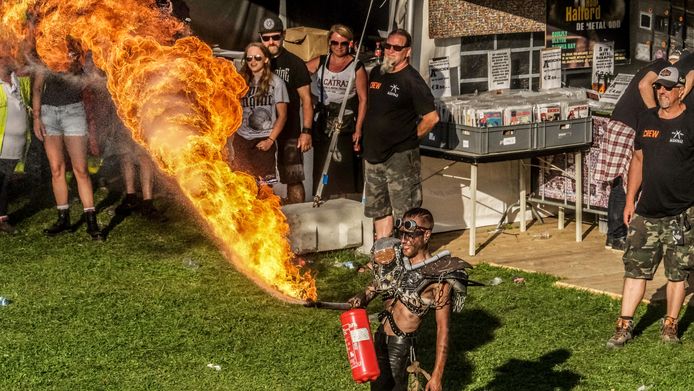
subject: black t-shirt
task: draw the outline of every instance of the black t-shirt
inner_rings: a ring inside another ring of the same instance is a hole
[[[420,117],[435,110],[433,95],[427,85],[419,74],[412,66],[408,65],[403,69],[395,73],[380,74],[380,68],[375,68],[370,72],[368,94],[368,101],[364,124],[364,158],[371,163],[379,163],[385,161],[394,153],[418,148],[419,142],[416,132],[417,124]]]
[[[636,213],[646,217],[657,218],[678,215],[694,204],[694,110],[686,110],[677,118],[666,120],[658,118],[658,109],[654,108],[643,113],[639,117],[634,149],[643,151],[642,192],[636,207]]]
[[[689,71],[694,71],[694,54],[690,53],[680,58],[680,59],[677,63],[673,64],[676,66],[682,77],[686,76]],[[691,90],[690,93],[684,98],[683,102],[689,109],[694,110],[694,94]]]
[[[657,74],[666,67],[670,66],[669,62],[663,59],[658,59],[639,70],[627,87],[622,96],[617,103],[611,117],[614,120],[620,121],[635,130],[637,125],[638,114],[647,109],[647,107],[643,101],[638,87],[639,83],[648,72],[652,71]]]
[[[82,101],[82,91],[83,87],[77,83],[73,83],[67,80],[68,74],[48,74],[45,79],[44,88],[41,95],[41,104],[59,107],[77,103]]]
[[[311,81],[310,75],[303,60],[297,56],[282,48],[279,56],[271,59],[271,69],[286,83],[289,99],[287,110],[287,121],[282,131],[279,136],[279,139],[297,138],[299,136],[302,127],[300,115],[301,105],[301,100],[298,93],[298,88],[309,85]]]

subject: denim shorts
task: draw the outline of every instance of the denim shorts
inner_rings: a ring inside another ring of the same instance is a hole
[[[41,105],[41,118],[48,136],[87,136],[87,122],[85,109],[82,101],[77,103],[61,106]]]

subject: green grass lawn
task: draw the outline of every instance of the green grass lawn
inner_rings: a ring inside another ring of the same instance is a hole
[[[91,242],[81,226],[77,232],[54,238],[43,237],[41,230],[55,219],[55,211],[47,208],[22,220],[16,236],[0,235],[0,293],[14,302],[0,309],[0,390],[366,390],[368,386],[355,384],[351,379],[337,311],[311,309],[276,301],[234,270],[183,208],[169,206],[169,223],[155,223],[133,215],[114,227],[105,243]],[[484,283],[498,276],[505,281],[497,286],[471,288],[464,312],[452,316],[451,344],[444,385],[444,390],[636,390],[644,384],[650,390],[694,390],[694,310],[691,306],[681,322],[683,345],[670,347],[659,343],[657,321],[664,309],[640,307],[637,339],[620,352],[605,349],[620,303],[606,297],[552,287],[555,277],[515,272],[483,265],[473,269],[471,277]],[[307,266],[317,273],[319,299],[342,302],[368,281],[369,275],[334,265],[356,257],[350,251],[343,251],[307,257]],[[428,370],[433,366],[435,332],[433,317],[426,321],[418,342],[419,359]],[[99,214],[100,223],[107,226],[112,218],[106,209]],[[516,274],[527,278],[523,286],[509,282]],[[380,304],[374,302],[369,312],[376,313]],[[207,364],[220,365],[219,371]]]

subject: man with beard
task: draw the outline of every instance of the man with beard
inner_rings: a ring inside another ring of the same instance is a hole
[[[462,310],[468,282],[466,269],[472,268],[468,263],[458,258],[439,255],[432,257],[428,246],[434,224],[433,216],[427,209],[413,208],[405,213],[398,225],[398,239],[389,237],[376,241],[373,251],[374,279],[365,290],[347,301],[354,307],[365,307],[378,295],[383,295],[384,311],[379,314],[380,325],[375,333],[374,342],[381,375],[371,383],[371,390],[389,390],[402,391],[407,390],[408,364],[415,363],[414,352],[416,334],[429,310],[434,308],[436,323],[436,354],[434,368],[424,390],[437,391],[442,389],[442,381],[448,347],[448,336],[451,311],[458,312]]]
[[[635,113],[639,113],[656,106],[655,94],[652,86],[660,71],[671,64],[664,59],[658,59],[639,70],[628,85],[615,107],[600,143],[600,154],[595,173],[595,179],[610,187],[607,211],[608,230],[605,247],[616,251],[623,252],[625,248],[627,229],[623,222],[623,213],[626,200],[625,190],[628,183],[627,173],[632,155],[633,146],[638,117]],[[672,55],[669,60],[673,62],[677,59]]]
[[[661,260],[664,259],[665,273],[668,280],[666,291],[667,297],[667,314],[661,321],[661,341],[665,343],[679,343],[677,321],[685,296],[685,286],[689,271],[694,265],[694,230],[690,229],[694,221],[694,187],[691,180],[694,176],[694,115],[681,101],[684,85],[676,67],[667,67],[660,71],[654,85],[659,106],[642,113],[639,118],[633,154],[629,169],[626,205],[624,209],[624,223],[629,226],[625,253],[623,259],[625,266],[625,277],[621,310],[614,336],[607,341],[607,347],[620,347],[633,338],[633,315],[644,295],[647,280],[651,280]],[[641,193],[635,206],[639,187]]]
[[[277,164],[281,183],[287,184],[287,203],[299,203],[305,201],[303,158],[302,154],[311,148],[311,137],[313,118],[313,111],[310,92],[311,79],[305,64],[299,57],[289,52],[282,47],[285,32],[282,21],[275,16],[265,18],[261,24],[259,32],[262,43],[269,51],[272,56],[271,63],[271,69],[286,83],[289,99],[287,110],[287,120],[277,140],[278,145]],[[301,127],[300,108],[303,114],[303,127]]]
[[[419,74],[409,63],[411,35],[403,29],[396,29],[390,33],[384,46],[385,56],[381,67],[372,69],[369,79],[367,112],[365,117],[363,140],[365,165],[365,215],[375,219],[374,225],[377,239],[391,235],[393,227],[393,215],[399,216],[409,209],[421,206],[422,194],[420,175],[419,139],[432,129],[439,119],[435,109],[433,96],[428,86]]]

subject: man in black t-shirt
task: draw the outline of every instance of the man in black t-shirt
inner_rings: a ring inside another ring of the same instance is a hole
[[[605,247],[619,251],[624,251],[627,229],[623,222],[623,213],[625,202],[625,189],[627,185],[627,179],[626,174],[630,163],[633,146],[634,135],[638,114],[650,108],[656,107],[655,97],[652,85],[660,71],[669,65],[668,60],[658,59],[638,71],[617,103],[600,143],[600,156],[596,169],[595,180],[610,185],[610,191],[607,210],[608,218],[608,229]]]
[[[397,29],[390,33],[385,44],[385,57],[381,66],[372,70],[369,79],[367,111],[364,122],[363,139],[365,165],[365,216],[375,218],[374,225],[377,239],[391,235],[393,228],[393,215],[401,216],[408,210],[421,205],[422,199],[420,172],[419,139],[432,129],[439,120],[434,104],[434,98],[428,86],[416,70],[409,65],[411,37],[407,30]]]
[[[287,110],[287,119],[284,127],[277,140],[278,146],[278,153],[277,164],[281,183],[287,184],[287,203],[299,203],[305,201],[303,154],[311,148],[311,131],[313,120],[313,110],[310,92],[310,75],[303,60],[282,47],[285,32],[283,24],[279,18],[273,16],[264,18],[259,29],[260,37],[263,45],[267,47],[272,56],[271,63],[271,69],[286,83],[289,99]],[[300,109],[303,114],[303,128],[301,122]]]
[[[626,203],[624,210],[624,223],[629,226],[626,249],[623,259],[625,266],[625,277],[621,310],[614,336],[607,343],[607,347],[621,347],[632,338],[634,313],[644,295],[647,280],[651,280],[662,258],[667,279],[667,314],[661,321],[661,341],[668,343],[679,343],[677,321],[685,295],[685,285],[689,272],[694,265],[694,229],[690,229],[694,221],[694,187],[691,182],[694,177],[694,112],[688,110],[681,101],[684,83],[676,67],[665,67],[659,74],[655,84],[659,108],[650,109],[639,116],[633,156],[629,170]],[[636,204],[639,187],[642,191]]]

